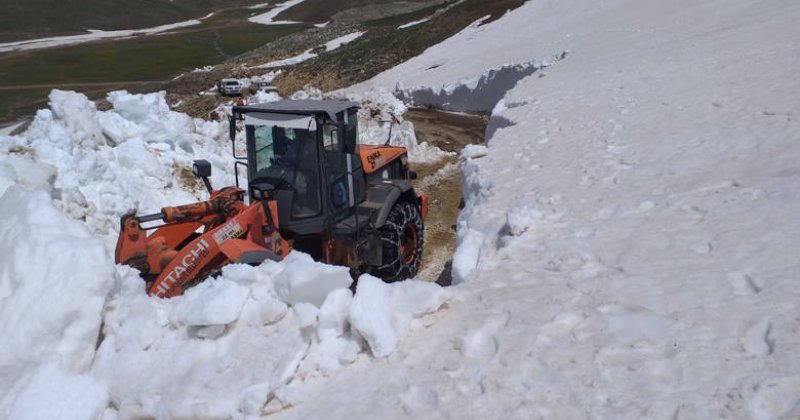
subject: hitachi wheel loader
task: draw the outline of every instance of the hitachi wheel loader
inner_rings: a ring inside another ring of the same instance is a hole
[[[293,250],[305,252],[321,262],[349,267],[354,275],[370,273],[390,282],[414,277],[419,268],[423,250],[424,222],[428,209],[428,198],[414,191],[411,182],[417,176],[409,167],[407,150],[401,147],[358,144],[357,102],[314,100],[285,101],[233,107],[230,122],[230,136],[235,159],[236,185],[214,190],[210,184],[211,166],[206,160],[195,161],[193,173],[202,179],[210,194],[208,201],[161,209],[158,213],[146,215],[128,214],[123,216],[115,256],[116,262],[139,269],[150,295],[168,297],[179,295],[188,287],[218,272],[222,266],[231,263],[259,264],[267,260],[279,261]],[[237,156],[237,132],[243,131],[247,155]],[[246,184],[240,177],[240,170],[246,174]]]

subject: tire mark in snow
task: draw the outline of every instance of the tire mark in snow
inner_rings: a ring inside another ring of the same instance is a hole
[[[762,319],[762,320],[750,326],[745,332],[740,341],[746,353],[757,356],[764,356],[774,354],[776,344],[772,336],[772,324],[769,319]]]
[[[747,273],[735,272],[727,273],[727,279],[734,289],[734,294],[739,295],[752,295],[761,293],[763,289],[759,282]]]

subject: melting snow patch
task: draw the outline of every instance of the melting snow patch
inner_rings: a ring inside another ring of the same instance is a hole
[[[313,49],[309,49],[299,55],[285,59],[275,61],[252,67],[250,68],[263,69],[267,69],[293,66],[317,57],[317,54],[313,53]],[[325,44],[324,43],[325,51],[328,52],[334,51],[342,46],[355,40],[362,36],[365,32],[356,32],[354,33],[348,34],[330,41]]]
[[[5,43],[0,43],[0,53],[12,51],[19,51],[46,48],[65,45],[71,45],[84,43],[101,39],[114,39],[125,38],[142,35],[150,35],[163,33],[175,29],[202,24],[200,20],[188,20],[181,22],[143,29],[106,31],[96,30],[89,30],[87,34],[53,37]],[[210,18],[210,14],[202,19]]]
[[[285,21],[274,21],[275,17],[284,11],[303,2],[305,0],[290,0],[279,4],[268,12],[248,18],[250,22],[266,25],[291,24],[297,23],[299,22]],[[253,6],[250,8],[258,8],[273,4],[269,3],[267,4],[262,4]]]
[[[430,20],[431,18],[429,17],[427,18],[426,18],[414,21],[398,26],[397,29],[403,29],[415,26],[426,22]]]
[[[333,51],[344,45],[354,41],[362,36],[366,32],[355,32],[340,37],[328,42],[325,45],[327,53]]]

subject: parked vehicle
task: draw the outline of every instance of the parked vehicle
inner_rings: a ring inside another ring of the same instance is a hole
[[[217,86],[219,94],[225,96],[237,96],[242,94],[244,87],[240,81],[236,79],[223,79],[219,81]]]

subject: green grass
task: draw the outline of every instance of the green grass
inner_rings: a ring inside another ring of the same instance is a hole
[[[265,2],[264,0],[81,0],[25,0],[23,1],[6,1],[0,14],[0,42],[6,42],[50,36],[79,33],[87,29],[100,29],[104,30],[146,28],[201,17],[224,8],[233,8]]]
[[[93,43],[55,49],[37,50],[0,57],[0,86],[7,86],[70,83],[84,83],[116,81],[141,81],[160,80],[199,66],[219,63],[225,59],[245,52],[299,29],[297,25],[289,26],[239,25],[230,27],[170,35],[139,37],[135,39]]]
[[[39,109],[48,107],[48,96],[52,90],[51,88],[21,88],[12,90],[0,91],[0,122],[12,121],[21,116],[32,115]],[[101,85],[79,85],[71,86],[68,90],[75,90],[83,93],[91,99],[97,99],[104,98],[107,92],[114,90],[125,89],[133,93],[141,93],[161,90],[164,84],[157,82],[152,83],[140,84],[112,83]]]
[[[305,27],[301,25],[266,26],[239,22],[233,25],[200,27],[175,34],[140,37],[135,39],[97,42],[74,46],[9,54],[0,57],[0,119],[9,119],[27,109],[28,102],[41,103],[51,88],[61,87],[73,90],[106,88],[103,86],[80,86],[80,84],[105,83],[122,86],[127,82],[168,80],[181,73],[201,66],[217,64],[230,57],[238,55]],[[13,90],[1,89],[5,87],[20,87]]]

